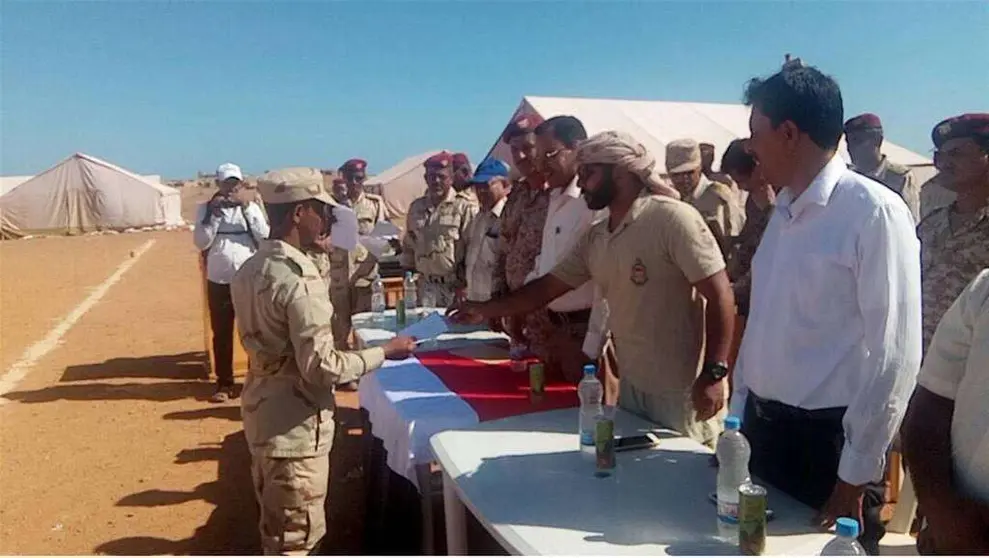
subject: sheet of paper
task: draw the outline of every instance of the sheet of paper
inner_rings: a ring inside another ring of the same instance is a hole
[[[414,337],[419,342],[426,340],[433,339],[448,331],[449,327],[444,317],[437,312],[433,312],[432,314],[409,326],[400,331],[397,335]]]
[[[357,241],[363,246],[376,258],[380,260],[384,254],[388,252],[390,248],[389,239],[372,236],[367,236],[361,235]]]
[[[378,221],[370,233],[369,236],[381,238],[391,238],[398,237],[401,232],[397,226],[388,221]]]
[[[356,248],[358,235],[358,223],[355,213],[349,208],[342,206],[337,206],[333,208],[333,212],[336,222],[331,226],[330,241],[332,245],[348,251],[352,251]]]

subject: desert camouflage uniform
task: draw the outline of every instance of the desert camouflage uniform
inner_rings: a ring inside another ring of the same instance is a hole
[[[878,181],[902,197],[909,208],[916,224],[920,222],[920,185],[916,184],[911,171],[909,167],[889,161],[886,156],[883,156],[879,166],[871,172],[863,174]]]
[[[475,211],[475,213],[479,211],[480,207],[480,203],[472,187],[468,187],[468,188],[456,193],[456,197],[462,199],[472,206]]]
[[[349,348],[352,325],[351,319],[354,314],[371,311],[371,284],[378,271],[378,264],[376,259],[363,245],[359,244],[350,252],[339,250],[331,254],[331,261],[334,271],[332,282],[338,286],[331,286],[331,297],[337,310],[338,322],[336,326],[340,333],[335,330],[334,334],[341,348]],[[384,221],[384,201],[380,196],[363,193],[350,204],[358,222],[358,232],[361,236],[370,234],[377,223]]]
[[[535,267],[535,261],[541,250],[542,236],[548,212],[550,196],[548,188],[533,188],[524,180],[518,180],[509,194],[501,218],[501,229],[494,275],[493,296],[505,295],[522,287],[528,275]],[[549,333],[555,329],[544,307],[520,318],[524,322],[515,328],[528,330],[528,344],[534,353],[540,354],[544,352]]]
[[[734,248],[729,258],[727,271],[732,284],[740,315],[746,316],[748,312],[751,289],[751,263],[773,211],[774,205],[761,209],[749,198],[746,207],[746,221],[741,231],[735,239]]]
[[[739,234],[744,224],[744,215],[738,204],[738,197],[731,186],[722,183],[710,181],[702,175],[701,182],[696,189],[702,193],[685,200],[698,210],[707,222],[721,249],[723,257],[727,258],[730,251],[731,238]]]
[[[918,235],[921,241],[923,323],[923,346],[926,351],[941,318],[968,283],[989,265],[989,205],[972,214],[962,215],[957,212],[955,203],[949,206],[935,210],[923,220],[918,228]]]
[[[939,175],[936,175],[923,184],[920,190],[920,204],[921,220],[925,219],[930,213],[937,209],[948,206],[956,200],[956,194],[942,185],[939,179]]]
[[[237,312],[237,326],[250,363],[241,400],[245,434],[252,457],[252,476],[260,510],[261,543],[265,554],[309,554],[327,531],[324,508],[329,478],[329,455],[334,435],[334,385],[354,380],[383,364],[384,353],[381,348],[345,353],[333,349],[333,336],[329,327],[333,312],[324,278],[311,257],[279,239],[262,241],[259,251],[242,266],[232,282],[232,299]]]
[[[459,197],[451,187],[444,200],[434,207],[427,196],[416,199],[410,206],[407,217],[407,231],[403,241],[403,251],[401,255],[401,263],[404,268],[415,269],[420,275],[419,281],[420,297],[427,291],[432,294],[436,305],[447,306],[453,302],[456,289],[465,287],[464,266],[467,237],[467,229],[477,212],[467,201]]]

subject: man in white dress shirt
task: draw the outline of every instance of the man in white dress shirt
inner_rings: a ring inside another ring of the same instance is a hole
[[[849,170],[836,153],[843,128],[843,103],[838,83],[815,68],[791,66],[765,80],[752,80],[745,97],[751,107],[749,148],[769,182],[783,187],[752,264],[751,308],[735,373],[731,412],[743,419],[743,431],[752,445],[751,473],[820,511],[817,520],[825,528],[842,516],[856,518],[864,525],[860,541],[868,553],[876,554],[884,529],[879,516],[883,500],[881,484],[887,454],[915,384],[921,357],[921,321],[919,244],[909,209],[897,194],[871,179]]]
[[[269,225],[252,189],[245,187],[241,170],[237,165],[226,163],[217,168],[218,191],[210,200],[198,207],[194,231],[194,241],[197,248],[205,255],[207,275],[207,299],[211,323],[214,366],[217,377],[217,389],[210,401],[222,403],[235,396],[233,375],[234,311],[230,290],[230,284],[236,272],[244,262],[254,254],[260,242],[268,237]]]
[[[592,211],[584,201],[577,180],[576,148],[580,141],[587,140],[587,133],[580,120],[572,116],[555,116],[536,126],[537,165],[550,187],[550,198],[542,234],[541,251],[526,282],[548,275],[590,227],[593,222],[607,215],[606,211]],[[531,336],[544,336],[545,341],[536,345],[546,348],[545,354],[538,355],[545,361],[548,373],[553,376],[575,381],[580,380],[583,364],[592,362],[600,356],[605,340],[606,305],[594,302],[602,297],[596,295],[594,285],[589,282],[547,304],[551,328],[543,332],[529,332]]]

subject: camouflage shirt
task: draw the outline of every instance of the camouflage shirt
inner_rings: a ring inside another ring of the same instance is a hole
[[[918,235],[921,241],[923,325],[923,345],[926,351],[941,318],[967,284],[989,265],[989,205],[972,214],[959,214],[954,203],[949,206],[935,210],[923,220],[918,228]]]
[[[738,205],[738,197],[730,185],[710,181],[702,175],[701,181],[693,195],[683,200],[694,206],[704,217],[721,248],[723,257],[727,258],[732,238],[740,233],[741,229],[744,225],[744,216]]]
[[[734,246],[729,258],[727,269],[729,277],[733,284],[737,304],[742,315],[747,315],[751,288],[751,263],[773,211],[774,207],[772,204],[764,209],[760,209],[750,197],[746,204],[746,219],[741,231],[735,239]]]
[[[448,192],[446,198],[434,206],[427,195],[417,199],[410,205],[407,217],[407,230],[403,242],[401,261],[403,267],[412,268],[426,276],[443,278],[462,285],[466,284],[463,275],[468,227],[478,211],[466,201],[458,197],[452,188]]]
[[[547,216],[550,198],[549,188],[534,188],[521,179],[514,186],[507,199],[501,218],[501,228],[494,277],[493,294],[510,292],[524,286],[527,275],[534,269],[536,258],[541,252],[543,230]]]
[[[900,195],[909,208],[915,223],[920,221],[920,185],[915,182],[910,167],[891,162],[884,155],[877,168],[870,172],[863,174],[881,183],[893,191]]]

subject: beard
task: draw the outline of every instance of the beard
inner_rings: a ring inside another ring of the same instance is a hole
[[[615,183],[610,175],[602,180],[597,190],[591,192],[586,190],[583,195],[588,208],[596,212],[609,206],[616,196],[616,188]]]

